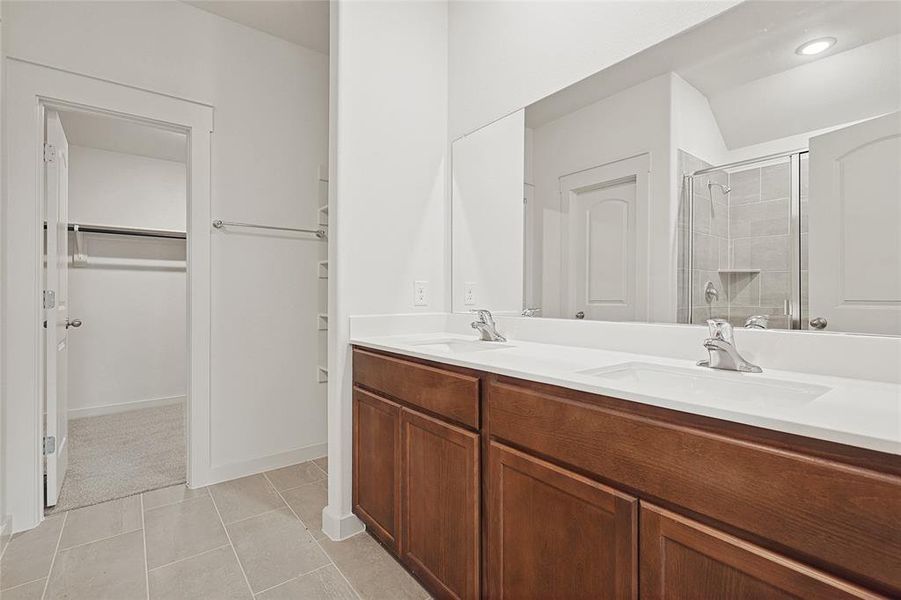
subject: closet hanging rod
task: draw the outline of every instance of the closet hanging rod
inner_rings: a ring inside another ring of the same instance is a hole
[[[186,239],[186,232],[173,230],[139,228],[69,223],[67,227],[68,231],[86,233],[120,235],[146,237],[177,239]],[[44,222],[44,230],[48,227]]]
[[[239,222],[225,221],[217,219],[212,222],[213,227],[217,229],[221,229],[229,226],[251,228],[270,230],[312,234],[321,239],[325,238],[326,234],[325,229],[308,229],[273,226]]]

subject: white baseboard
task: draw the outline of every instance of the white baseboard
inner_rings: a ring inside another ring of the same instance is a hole
[[[113,414],[135,410],[158,407],[175,404],[183,403],[187,400],[185,395],[176,396],[135,401],[74,409],[68,410],[68,417],[70,420],[88,417]]]
[[[362,532],[366,529],[364,523],[357,517],[351,513],[344,515],[336,515],[331,512],[328,505],[322,510],[322,530],[328,538],[334,541],[342,541]]]
[[[195,476],[189,483],[191,488],[201,487],[292,465],[322,457],[327,455],[327,443],[323,442],[277,454],[238,463],[234,463],[213,467],[204,475]]]

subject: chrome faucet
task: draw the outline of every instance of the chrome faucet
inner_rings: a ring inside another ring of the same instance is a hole
[[[495,321],[490,311],[483,309],[478,309],[471,311],[478,316],[478,320],[471,323],[472,328],[478,330],[482,341],[504,342],[508,341],[497,330]]]
[[[526,307],[521,312],[521,316],[526,317],[535,317],[539,315],[542,311],[541,307]]]
[[[767,329],[768,325],[769,315],[751,315],[745,322],[744,327],[754,329]]]
[[[696,363],[701,366],[718,369],[752,373],[761,373],[762,369],[758,366],[748,362],[737,351],[734,340],[732,324],[723,319],[708,319],[707,323],[709,328],[709,336],[703,343],[709,354],[709,359]]]

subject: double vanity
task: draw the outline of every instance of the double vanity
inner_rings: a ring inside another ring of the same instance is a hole
[[[768,369],[758,374],[713,370],[682,359],[528,341],[482,341],[473,336],[435,333],[418,335],[355,335],[353,341],[353,509],[369,530],[437,598],[793,598],[850,598],[901,595],[901,451],[898,440],[898,385]]]

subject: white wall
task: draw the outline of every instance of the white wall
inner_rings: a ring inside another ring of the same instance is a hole
[[[4,2],[4,45],[9,56],[215,106],[215,131],[212,138],[212,218],[309,228],[316,220],[319,166],[327,163],[328,57],[177,2]],[[210,481],[192,482],[201,485],[325,454],[326,424],[325,386],[316,382],[317,338],[316,328],[318,240],[309,236],[271,236],[242,231],[212,232]]]
[[[70,222],[77,223],[185,231],[186,219],[186,175],[184,163],[81,146],[70,143],[70,169],[69,174],[70,208]]]
[[[543,257],[542,306],[546,308],[545,316],[563,316],[560,302],[560,232],[559,228],[560,196],[559,178],[568,174],[646,153],[650,155],[648,232],[649,246],[650,299],[649,314],[652,321],[672,322],[675,317],[675,268],[668,268],[673,263],[673,236],[675,217],[671,197],[670,160],[670,76],[664,75],[645,82],[534,129],[532,164],[535,187],[535,201],[544,227],[533,235],[542,241]]]
[[[70,317],[83,320],[82,328],[70,330],[68,401],[70,419],[130,408],[142,408],[164,400],[183,400],[186,393],[187,361],[185,241],[96,234],[82,234],[88,265],[72,265],[69,271],[69,295]],[[184,230],[186,213],[186,181],[185,164],[72,145],[69,146],[69,219],[76,223]],[[74,235],[70,235],[70,253],[74,252]]]
[[[349,315],[413,312],[413,281],[429,281],[430,304],[418,311],[445,311],[447,284],[446,229],[449,219],[446,202],[447,118],[447,5],[443,2],[339,2],[332,3],[331,54],[334,128],[330,180],[330,235],[329,482],[329,506],[324,510],[323,529],[334,540],[359,531],[360,523],[351,513],[351,375],[348,339]]]
[[[453,178],[452,201],[452,309],[458,313],[477,308],[486,308],[494,312],[511,312],[518,315],[523,307],[523,218],[524,146],[525,142],[524,111],[518,111],[453,142],[452,149]],[[474,283],[474,302],[467,306],[464,301],[465,287]]]
[[[449,127],[451,137],[455,138],[529,104],[724,11],[738,3],[732,0],[639,1],[619,0],[586,0],[567,2],[528,1],[510,2],[489,0],[477,2],[451,2],[449,6],[449,84],[450,88]]]

